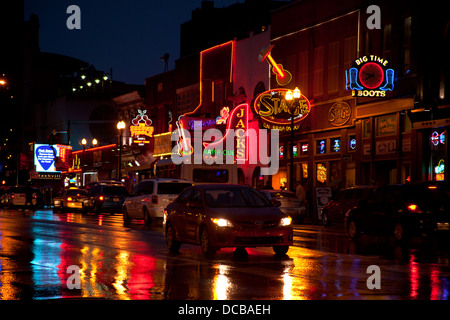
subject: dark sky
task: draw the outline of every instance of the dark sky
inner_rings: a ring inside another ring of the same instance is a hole
[[[94,65],[96,69],[108,72],[113,67],[113,79],[131,84],[144,84],[145,78],[151,76],[162,73],[164,69],[164,63],[160,58],[166,53],[170,53],[169,70],[174,69],[175,60],[179,58],[180,26],[191,19],[191,14],[194,9],[201,7],[201,0],[24,0],[24,19],[28,21],[31,13],[38,14],[40,25],[40,51],[67,55],[87,62]],[[81,15],[81,29],[69,30],[66,26],[66,21],[72,15],[65,12],[70,5],[76,5],[80,7]],[[215,7],[221,8],[245,0],[214,0]]]

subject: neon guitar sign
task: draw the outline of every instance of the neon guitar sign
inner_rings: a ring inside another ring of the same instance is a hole
[[[269,64],[272,68],[272,71],[276,77],[276,81],[280,86],[284,86],[288,84],[292,79],[292,75],[288,70],[284,69],[282,65],[277,63],[276,62],[271,55],[271,51],[275,45],[271,45],[261,50],[259,56],[259,61],[261,62],[265,60],[267,60]]]

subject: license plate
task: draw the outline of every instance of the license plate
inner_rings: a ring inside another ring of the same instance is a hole
[[[118,202],[121,200],[117,197],[114,197],[113,200],[114,202]]]
[[[450,230],[450,224],[448,222],[442,223],[438,222],[437,225],[437,229],[440,230]]]

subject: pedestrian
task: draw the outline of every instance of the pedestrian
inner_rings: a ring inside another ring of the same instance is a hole
[[[299,199],[305,202],[306,200],[306,193],[305,189],[302,185],[300,181],[297,181],[296,192],[297,195]]]
[[[27,185],[25,189],[26,189],[25,192],[26,196],[25,207],[29,204],[31,206],[31,210],[34,211],[33,196],[33,192],[34,192],[33,188],[29,185]]]
[[[265,184],[262,188],[262,190],[274,190],[274,189],[271,184],[269,180],[268,180],[266,184],[266,186]]]

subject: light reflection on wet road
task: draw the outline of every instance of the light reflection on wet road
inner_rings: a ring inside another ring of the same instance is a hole
[[[0,299],[102,298],[109,299],[245,299],[449,299],[450,283],[449,247],[434,243],[413,243],[409,248],[395,247],[387,239],[369,238],[356,245],[348,239],[342,227],[326,227],[307,225],[295,227],[295,244],[284,258],[275,257],[271,248],[247,248],[247,255],[235,255],[232,249],[222,249],[213,260],[204,258],[198,246],[182,245],[179,255],[170,254],[167,250],[160,226],[156,224],[148,228],[138,221],[124,227],[120,215],[83,216],[78,213],[53,214],[51,210],[41,210],[34,213],[15,210],[0,210]],[[368,290],[366,281],[369,276],[366,272],[369,265],[378,265],[381,269],[381,289]],[[66,283],[69,276],[66,269],[72,265],[78,266],[80,270],[81,289],[68,289]]]

